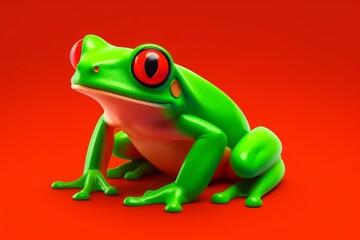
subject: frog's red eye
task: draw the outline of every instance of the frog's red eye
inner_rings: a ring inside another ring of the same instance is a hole
[[[139,82],[145,85],[150,87],[154,87],[163,84],[167,79],[170,71],[170,67],[169,60],[165,54],[158,50],[154,49],[144,49],[137,54],[134,59],[132,66],[132,70],[135,77]]]
[[[82,44],[83,40],[82,39],[78,41],[73,45],[73,46],[70,53],[70,61],[73,67],[76,69],[78,64],[80,60],[82,48]]]

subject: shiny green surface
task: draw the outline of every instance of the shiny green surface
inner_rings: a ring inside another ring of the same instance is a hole
[[[89,35],[84,38],[81,58],[76,71],[72,79],[72,83],[104,91],[131,98],[153,103],[157,103],[164,106],[163,119],[164,123],[169,123],[180,135],[192,140],[193,144],[186,157],[175,181],[157,190],[147,192],[141,197],[127,197],[124,201],[124,205],[133,206],[161,203],[165,204],[165,210],[169,212],[178,212],[182,210],[182,204],[193,201],[206,188],[214,174],[226,147],[232,150],[230,161],[231,167],[238,177],[242,179],[225,191],[214,195],[212,199],[213,203],[227,203],[234,197],[247,197],[246,206],[257,207],[262,205],[261,197],[277,185],[284,175],[285,169],[281,156],[281,143],[274,133],[264,127],[260,127],[250,130],[248,123],[244,115],[237,105],[224,93],[212,84],[193,72],[181,66],[174,64],[171,57],[167,51],[158,45],[147,44],[131,49],[112,46],[97,36]],[[107,173],[109,177],[121,177],[134,180],[158,170],[151,163],[152,159],[147,159],[140,154],[131,154],[126,151],[131,146],[131,139],[123,132],[117,133],[114,141],[114,129],[106,121],[104,117],[100,117],[89,146],[85,164],[84,175],[77,181],[70,183],[54,183],[53,188],[65,188],[70,187],[83,188],[80,192],[73,197],[77,199],[87,199],[92,191],[102,190],[107,194],[115,193],[114,188],[108,185],[104,177],[109,159],[112,154],[132,161],[114,169],[110,169]],[[162,51],[169,59],[170,69],[169,76],[166,82],[160,86],[150,88],[137,81],[133,75],[131,68],[133,60],[137,53],[145,48],[152,48]],[[177,80],[181,88],[181,95],[175,98],[170,89],[172,80]],[[167,141],[173,141],[173,137],[168,136]],[[96,66],[101,71],[93,71]],[[156,128],[151,130],[156,136]],[[167,164],[172,164],[171,158]],[[142,136],[136,136],[138,140]]]

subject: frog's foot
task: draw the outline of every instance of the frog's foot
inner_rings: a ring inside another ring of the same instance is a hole
[[[129,206],[139,206],[151,204],[157,204],[162,203],[166,204],[165,209],[166,212],[181,212],[182,208],[181,204],[191,201],[186,198],[183,192],[175,183],[171,183],[157,190],[150,190],[146,192],[143,196],[139,197],[127,197],[124,201],[124,205]]]
[[[140,161],[136,161],[132,160],[119,166],[115,168],[109,169],[107,172],[107,177],[112,178],[118,178],[123,177],[126,173],[134,171],[134,170],[140,166]]]
[[[222,203],[220,204],[228,203],[231,199],[241,197],[247,197],[245,201],[245,206],[250,207],[261,207],[263,203],[261,197],[263,196],[273,188],[278,185],[282,178],[285,170],[283,161],[279,160],[276,164],[261,175],[252,179],[244,179],[236,183],[229,188],[223,192],[219,193],[213,195],[212,200],[213,203]]]
[[[262,206],[262,202],[261,197],[263,196],[276,186],[277,186],[283,177],[284,176],[285,168],[282,158],[273,166],[264,173],[258,177],[254,179],[250,190],[249,195],[245,202],[245,206],[250,207],[258,207]]]
[[[217,193],[212,196],[212,202],[218,204],[224,204],[230,202],[233,198],[242,197],[247,197],[249,193],[249,189],[251,185],[251,183],[248,179],[244,179],[234,184],[223,192]]]
[[[107,195],[118,195],[118,190],[110,185],[106,180],[100,171],[96,170],[88,170],[77,180],[71,182],[67,182],[57,181],[52,184],[52,188],[58,189],[69,188],[82,188],[82,190],[77,193],[73,195],[73,199],[78,200],[86,200],[90,198],[90,193],[97,191],[103,191]]]
[[[107,176],[110,178],[117,178],[124,177],[124,179],[131,180],[135,180],[139,179],[143,176],[159,171],[159,170],[146,160],[133,160],[131,161],[121,165],[118,167],[110,169],[107,172]]]
[[[262,205],[261,197],[263,196],[276,186],[277,186],[283,177],[285,172],[284,164],[281,158],[281,152],[282,148],[281,143],[277,136],[269,130],[263,127],[257,127],[245,135],[234,148],[231,154],[230,161],[231,166],[235,174],[242,179],[246,179],[244,187],[246,191],[239,190],[237,183],[221,194],[213,196],[213,201],[217,203],[225,203],[229,201],[233,198],[241,196],[241,193],[247,193],[242,196],[248,197],[247,198],[244,205],[251,207],[258,207]]]
[[[260,197],[248,197],[245,202],[245,206],[250,207],[261,207],[263,203]]]

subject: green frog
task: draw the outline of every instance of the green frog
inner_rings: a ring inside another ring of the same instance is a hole
[[[250,128],[248,122],[240,108],[221,90],[197,74],[175,63],[167,50],[156,44],[144,44],[133,49],[113,46],[96,35],[87,35],[73,46],[70,56],[71,62],[76,70],[71,81],[73,89],[92,98],[102,106],[104,113],[100,116],[91,138],[87,153],[83,175],[73,182],[54,182],[52,188],[81,188],[73,197],[76,201],[89,199],[91,192],[102,191],[107,195],[116,195],[119,191],[107,182],[106,177],[133,180],[161,171],[175,177],[175,181],[156,190],[148,190],[141,196],[124,198],[124,204],[128,206],[137,206],[151,204],[165,204],[165,212],[181,212],[182,204],[192,202],[200,195],[210,182],[219,179],[229,179],[234,184],[224,191],[213,195],[211,199],[213,203],[224,204],[237,197],[246,197],[245,205],[249,207],[259,207],[263,204],[261,197],[278,185],[285,173],[284,163],[281,157],[282,147],[280,140],[273,132],[264,127]],[[112,155],[129,161],[116,168],[108,169],[109,160]]]

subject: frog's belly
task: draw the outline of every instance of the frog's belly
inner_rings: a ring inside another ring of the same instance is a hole
[[[164,172],[172,176],[177,176],[187,155],[191,148],[194,143],[194,140],[173,140],[167,139],[155,138],[151,136],[138,138],[129,135],[132,142],[138,151],[151,163],[159,169]],[[212,179],[216,180],[225,175],[228,175],[229,170],[227,165],[230,157],[231,151],[229,148],[226,148],[221,159],[216,171]],[[196,160],[199,161],[199,165],[201,165],[200,162],[205,160],[200,157]]]
[[[177,175],[182,165],[184,160],[190,149],[193,144],[193,141],[179,140],[173,140],[157,138],[151,137],[152,136],[146,137],[142,136],[141,138],[132,137],[131,134],[129,136],[136,149],[150,162],[160,170],[173,176]]]

